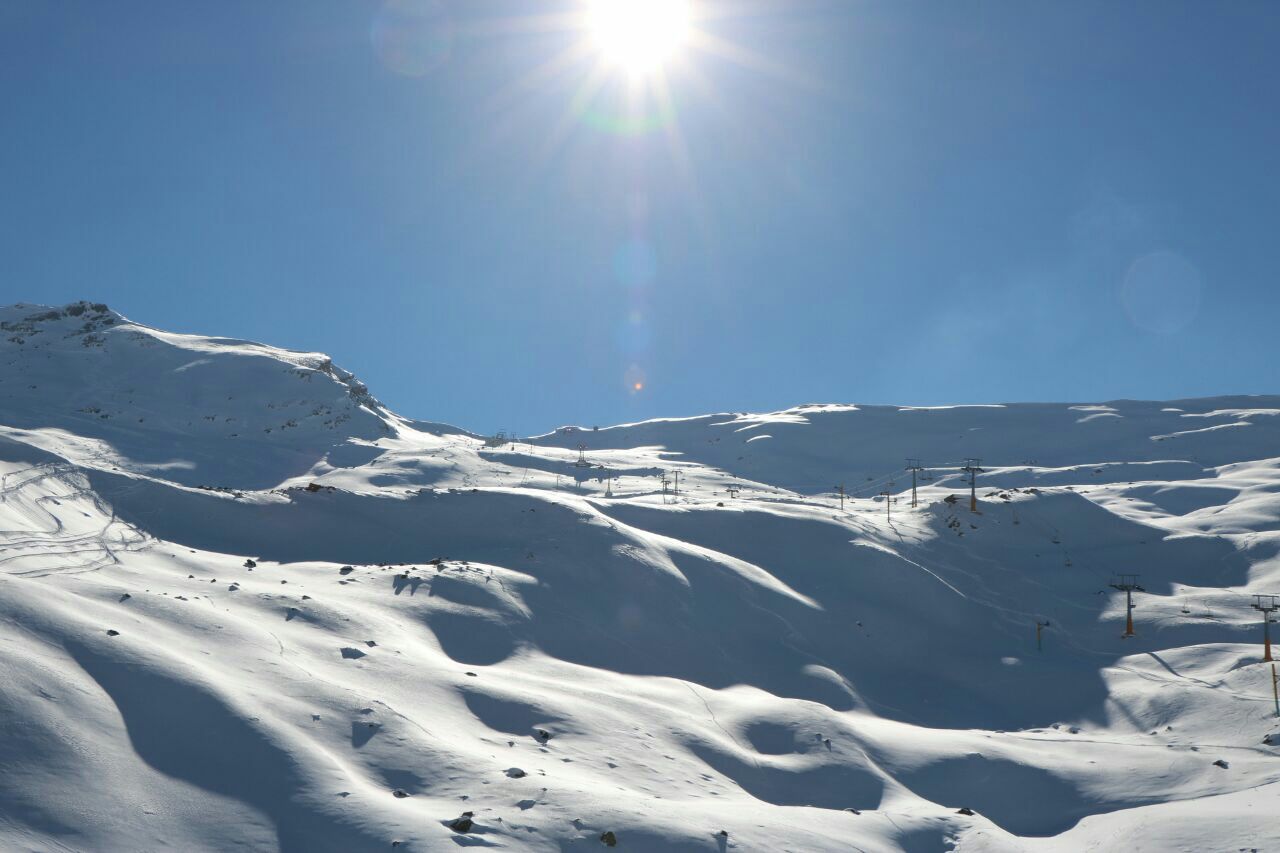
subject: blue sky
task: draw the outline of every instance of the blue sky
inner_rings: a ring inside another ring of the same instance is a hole
[[[934,404],[1277,392],[1280,225],[1280,5],[1273,2],[856,2],[852,0],[692,0],[699,34],[664,71],[667,98],[629,95],[625,74],[593,74],[595,55],[538,71],[586,39],[577,0],[391,0],[226,0],[202,5],[153,0],[0,0],[0,303],[99,300],[146,324],[329,352],[401,414],[484,430],[518,431],[829,401]]]

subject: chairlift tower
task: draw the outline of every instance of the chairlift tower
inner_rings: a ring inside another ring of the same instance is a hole
[[[845,486],[841,484],[833,487],[839,496],[840,508],[841,512],[844,510],[845,490]]]
[[[1123,637],[1130,637],[1135,636],[1132,614],[1134,607],[1131,594],[1135,591],[1145,592],[1145,589],[1138,585],[1136,581],[1139,575],[1135,574],[1120,574],[1110,586],[1118,590],[1126,592],[1126,628]]]
[[[591,463],[586,460],[585,456],[585,452],[587,448],[585,444],[578,444],[579,457],[574,463],[574,467],[585,468],[591,467]]]
[[[981,460],[976,458],[968,458],[965,465],[961,470],[965,471],[969,476],[969,482],[971,491],[970,512],[977,512],[976,491],[976,474],[985,471],[979,467]]]
[[[1036,631],[1037,651],[1042,652],[1042,635],[1045,628],[1050,627],[1050,621],[1048,620],[1041,621],[1037,619],[1036,624]]]
[[[891,523],[890,513],[892,502],[892,490],[894,487],[894,481],[890,480],[886,485],[885,490],[879,493],[885,497],[886,509],[886,518],[887,522]]]
[[[917,487],[917,475],[925,470],[920,464],[920,459],[916,458],[907,458],[907,470],[910,470],[912,474],[912,493],[911,506],[914,508],[918,506]]]
[[[1255,601],[1252,608],[1261,612],[1263,618],[1265,651],[1263,661],[1268,662],[1273,660],[1271,649],[1269,626],[1273,620],[1271,614],[1280,608],[1280,604],[1277,604],[1277,595],[1254,595]]]

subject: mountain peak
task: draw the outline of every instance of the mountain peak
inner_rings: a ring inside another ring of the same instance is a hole
[[[62,328],[68,323],[81,323],[95,328],[126,321],[124,317],[103,304],[85,301],[77,301],[60,307],[23,303],[0,307],[0,329],[11,343],[23,343],[26,337],[39,335],[52,328]]]
[[[205,483],[250,488],[271,486],[307,472],[334,448],[352,442],[368,442],[395,433],[400,420],[371,395],[365,385],[322,353],[291,351],[249,341],[166,332],[133,322],[104,304],[82,301],[59,307],[21,304],[0,308],[0,401],[8,427],[42,431],[47,444],[58,444],[57,430],[99,440],[102,458],[110,467],[144,473],[163,469],[169,479],[190,484]]]

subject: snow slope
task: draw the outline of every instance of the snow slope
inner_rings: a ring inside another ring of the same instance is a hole
[[[494,446],[460,429],[399,418],[324,356],[145,328],[99,305],[0,308],[0,765],[0,849],[49,851],[456,849],[694,851],[890,851],[1267,850],[1280,848],[1280,734],[1252,593],[1280,593],[1280,397],[908,409],[833,405],[579,429]],[[1122,639],[1124,599],[1108,585],[1116,572],[1140,573],[1136,638]],[[959,465],[980,456],[979,512],[970,513]],[[930,467],[912,509],[906,456]],[[660,475],[679,472],[679,495],[664,495]],[[1035,622],[1049,622],[1038,651]]]

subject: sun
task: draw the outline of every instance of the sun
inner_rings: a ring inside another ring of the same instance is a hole
[[[674,56],[688,39],[691,27],[689,0],[588,0],[588,26],[603,58],[634,76],[645,76],[661,70]]]

